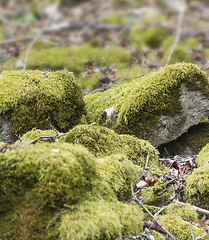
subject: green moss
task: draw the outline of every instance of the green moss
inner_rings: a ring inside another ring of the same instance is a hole
[[[65,203],[69,204],[83,200],[88,195],[88,191],[91,191],[94,186],[95,179],[97,179],[96,164],[95,158],[83,146],[57,142],[56,144],[44,143],[38,143],[34,145],[13,150],[0,155],[0,173],[1,185],[0,189],[1,197],[1,207],[0,211],[5,211],[13,205],[16,201],[16,196],[24,195],[26,191],[31,191],[35,199],[38,199],[38,204],[42,206],[56,207],[61,206]]]
[[[183,63],[181,64],[169,65],[169,66],[161,70],[133,80],[129,83],[122,84],[111,88],[104,92],[99,92],[83,97],[86,104],[86,111],[88,114],[86,117],[88,123],[96,122],[96,123],[113,129],[120,133],[124,133],[134,135],[141,138],[151,139],[153,129],[161,115],[167,115],[174,116],[181,111],[181,106],[179,100],[179,90],[178,88],[181,82],[191,78],[192,82],[189,87],[194,89],[198,89],[207,92],[206,88],[208,83],[205,73],[192,64]],[[105,111],[112,111],[109,117],[105,115]]]
[[[163,236],[158,232],[154,230],[149,230],[151,234],[152,234],[155,239],[160,240],[165,240],[164,236]]]
[[[44,130],[36,129],[32,129],[32,130],[25,133],[21,138],[25,141],[30,140],[35,140],[39,138],[37,137],[44,136],[56,136],[57,133],[53,130]]]
[[[164,39],[164,41],[163,41],[161,46],[160,49],[160,50],[165,51],[169,49],[171,49],[174,44],[175,40],[175,36],[172,36],[172,35]]]
[[[165,214],[170,214],[172,216],[177,216],[184,220],[188,220],[194,223],[197,223],[198,219],[198,215],[196,211],[191,205],[187,203],[177,202],[178,203],[173,203],[168,206],[165,211],[167,213]]]
[[[56,129],[64,131],[68,130],[69,128],[78,123],[79,119],[84,111],[83,93],[75,83],[73,74],[65,70],[54,72],[49,72],[48,78],[44,77],[44,72],[36,70],[37,71],[26,71],[22,70],[20,71],[2,72],[0,80],[1,87],[0,92],[0,114],[8,113],[10,115],[12,126],[12,131],[18,134],[22,134],[35,127],[43,129],[49,129],[49,125],[46,119],[50,116],[50,121]]]
[[[209,55],[209,48],[204,48],[203,53],[204,57],[207,57],[208,59]]]
[[[132,80],[138,78],[136,77],[131,77],[134,76],[142,74],[146,74],[150,72],[146,69],[140,66],[136,66],[131,69],[126,68],[122,69],[117,72],[118,76],[119,81],[120,80],[124,78],[123,83],[129,82],[132,81]],[[128,79],[124,79],[125,78],[126,78]]]
[[[88,77],[83,77],[81,74],[78,78],[77,83],[79,87],[83,90],[86,90],[87,89],[91,91],[96,89],[100,87],[100,83],[99,78],[100,77],[104,74],[99,73],[95,73],[97,74],[94,74]]]
[[[206,165],[209,159],[209,144],[207,144],[200,152],[198,158],[198,165],[200,166],[204,166],[205,164],[206,161]]]
[[[130,184],[135,181],[138,177],[138,172],[141,168],[130,161],[128,159],[126,156],[119,154],[115,155],[111,155],[104,158],[102,158],[98,159],[97,163],[98,169],[102,179],[104,179],[101,181],[107,181],[111,187],[115,192],[117,195],[118,199],[123,201],[127,201],[127,200],[131,194],[131,191]]]
[[[164,28],[160,27],[151,27],[145,30],[142,30],[140,29],[138,23],[135,27],[134,25],[130,34],[130,39],[132,43],[135,48],[141,48],[143,45],[144,44],[149,47],[152,48],[159,48],[161,45],[164,39],[168,36],[167,32]]]
[[[189,48],[187,47],[192,48],[197,48],[198,47],[198,43],[199,43],[198,39],[193,37],[190,37],[188,38],[183,41],[182,41],[181,45],[184,47]]]
[[[158,166],[158,153],[156,149],[148,142],[129,135],[117,135],[114,131],[104,127],[92,125],[78,125],[68,132],[65,136],[61,138],[61,141],[77,144],[81,144],[88,148],[90,152],[92,152],[95,156],[99,157],[103,157],[108,156],[112,154],[116,154],[120,153],[125,155],[136,164],[143,166],[145,165],[146,159],[149,152],[149,165],[153,165]]]
[[[177,46],[173,52],[173,54],[172,54],[170,59],[169,64],[181,63],[182,62],[191,63],[193,62],[192,55],[187,51],[188,50],[184,48],[186,47]],[[171,48],[167,50],[164,55],[162,61],[162,65],[165,65],[167,61],[169,55],[171,51]]]
[[[27,69],[37,69],[42,70],[47,69],[54,70],[66,69],[73,72],[77,77],[81,73],[85,71],[85,65],[88,65],[94,63],[99,66],[107,67],[111,64],[115,64],[115,68],[123,68],[128,66],[131,57],[129,53],[125,49],[120,47],[108,48],[97,48],[93,47],[91,43],[87,43],[77,47],[59,48],[56,47],[52,48],[42,49],[38,51],[35,49],[31,51],[29,56],[27,60],[27,66],[26,64]],[[14,60],[7,61],[4,66],[11,67],[11,61],[13,61],[12,65],[15,69],[17,60],[21,59],[23,62],[25,59],[25,52],[18,59]]]
[[[168,214],[161,216],[158,217],[159,222],[174,236],[181,240],[187,240],[192,238],[191,233],[189,226],[191,226],[192,232],[195,237],[204,235],[205,234],[204,230],[200,229],[201,228],[196,227],[187,221],[182,220],[180,217],[173,215],[166,215]],[[207,236],[203,238],[202,239],[206,240],[207,238]]]
[[[194,172],[185,179],[186,184],[185,191],[187,199],[188,202],[197,206],[207,209],[209,208],[208,197],[209,199],[209,177],[208,179],[209,173],[209,164],[206,165],[194,170]]]
[[[124,15],[117,13],[113,13],[111,14],[107,17],[101,20],[101,23],[112,24],[124,24],[126,21],[126,17]]]
[[[70,211],[62,216],[60,225],[59,229],[60,235],[60,239],[63,240],[73,239],[77,240],[98,239],[109,239],[113,237],[120,237],[131,234],[138,235],[142,229],[142,224],[143,214],[139,207],[135,205],[131,205],[120,203],[110,203],[101,201],[99,202],[87,202]]]

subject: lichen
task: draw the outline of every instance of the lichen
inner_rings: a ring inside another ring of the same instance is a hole
[[[200,90],[207,95],[207,90],[208,82],[205,76],[205,73],[192,64],[184,63],[177,64],[171,65],[161,70],[133,80],[129,83],[125,83],[111,88],[104,92],[99,92],[83,97],[86,104],[86,110],[87,114],[86,119],[88,123],[96,122],[96,123],[113,129],[119,133],[131,134],[143,139],[145,138],[149,140],[153,130],[153,128],[159,120],[160,115],[174,116],[180,112],[181,112],[181,105],[179,101],[179,89],[180,83],[189,79],[191,83],[186,85],[192,89]],[[109,118],[105,118],[104,115],[106,109],[113,109],[112,114]]]
[[[0,97],[0,114],[10,113],[13,133],[22,134],[35,127],[43,129],[49,129],[49,125],[46,119],[49,118],[54,127],[61,131],[65,131],[79,122],[79,119],[84,112],[83,94],[79,87],[75,84],[73,73],[69,72],[65,70],[53,72],[48,72],[48,78],[44,76],[44,72],[36,70],[34,71],[29,70],[27,71],[22,70],[20,71],[6,71],[1,73],[0,84],[1,82]]]
[[[109,239],[113,237],[118,237],[120,238],[124,235],[130,235],[128,234],[138,235],[142,229],[143,222],[142,221],[144,215],[138,206],[130,204],[125,204],[117,202],[107,202],[102,201],[98,202],[87,202],[84,204],[79,205],[62,215],[62,216],[59,228],[60,238],[62,240],[68,240],[73,239],[77,240],[98,239]]]
[[[112,130],[105,127],[92,125],[77,125],[64,136],[59,140],[66,142],[77,144],[82,144],[91,152],[97,157],[103,157],[108,156],[112,154],[116,154],[120,153],[125,155],[136,164],[137,164],[143,167],[146,161],[147,155],[149,155],[149,165],[153,165],[158,166],[158,153],[156,149],[148,142],[129,135],[121,135],[117,134]]]
[[[185,178],[185,182],[186,186],[185,188],[185,192],[187,199],[188,202],[194,205],[207,209],[209,208],[208,197],[209,199],[209,177],[208,179],[209,173],[209,164],[196,168],[192,174]]]

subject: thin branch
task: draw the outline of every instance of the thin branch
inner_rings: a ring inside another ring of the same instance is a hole
[[[182,7],[179,11],[179,18],[177,28],[177,32],[175,40],[173,46],[169,55],[167,61],[165,65],[165,68],[169,63],[170,59],[173,53],[180,38],[181,31],[182,21],[183,23],[183,18],[186,6],[185,0],[182,0]]]
[[[137,203],[151,216],[149,217],[152,217],[157,224],[170,236],[173,240],[179,240],[169,232],[165,227],[160,224],[160,223],[154,216],[144,205],[142,202],[143,201],[137,200],[139,199],[135,196],[133,188],[133,183],[131,183],[131,188],[132,196]]]
[[[207,234],[208,240],[209,238],[209,233],[208,228],[205,222],[206,216],[205,214],[202,219],[202,222],[204,226],[204,228]]]
[[[197,207],[193,205],[192,206],[194,209],[195,207],[195,210],[204,214],[209,215],[209,211],[205,209]]]
[[[149,156],[149,151],[146,159],[145,168],[146,170],[148,168]]]
[[[191,225],[189,225],[190,230],[192,237],[193,240],[195,240],[191,227]]]

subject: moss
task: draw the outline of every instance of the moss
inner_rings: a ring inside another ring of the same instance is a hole
[[[163,42],[162,43],[161,48],[160,46],[160,50],[165,51],[169,49],[171,49],[174,44],[175,40],[175,36],[170,35],[169,37],[165,38]]]
[[[167,32],[164,28],[160,27],[151,27],[145,30],[142,30],[140,29],[138,23],[135,27],[134,25],[130,34],[130,39],[135,49],[136,48],[141,48],[143,45],[144,44],[149,47],[152,48],[159,48],[161,45],[164,39],[168,36]]]
[[[81,144],[85,146],[91,152],[97,157],[103,157],[108,156],[112,154],[116,154],[120,153],[125,155],[136,164],[141,165],[139,166],[144,166],[146,161],[147,156],[148,152],[150,157],[149,160],[149,165],[158,165],[158,153],[155,149],[149,142],[127,135],[117,135],[114,131],[104,127],[92,125],[78,125],[68,132],[65,136],[61,138],[61,141],[77,144]]]
[[[16,196],[24,195],[28,190],[34,195],[34,199],[38,199],[38,204],[41,206],[56,207],[61,206],[65,203],[70,204],[76,202],[81,201],[87,197],[88,193],[93,188],[98,175],[96,169],[96,161],[93,155],[88,152],[83,146],[57,142],[56,144],[44,143],[38,143],[34,145],[13,150],[0,155],[0,173],[1,185],[0,189],[1,197],[1,206],[0,211],[5,211],[16,203]]]
[[[98,202],[87,202],[70,211],[62,216],[60,225],[59,229],[60,235],[60,239],[63,240],[73,239],[77,240],[98,239],[109,239],[113,237],[120,237],[120,238],[124,235],[134,234],[135,235],[139,234],[142,229],[142,224],[143,214],[141,210],[135,205],[131,205],[120,203],[110,203],[102,201]]]
[[[44,136],[56,136],[57,133],[53,130],[45,130],[35,129],[36,128],[32,129],[32,130],[25,133],[21,138],[25,141],[30,140],[35,140],[39,138],[37,137]]]
[[[126,17],[124,15],[117,13],[113,13],[111,14],[105,18],[101,20],[101,23],[112,24],[124,24],[126,21]]]
[[[208,58],[209,56],[209,48],[204,48],[203,53],[204,57]]]
[[[177,202],[178,203],[173,203],[168,206],[165,211],[167,213],[165,214],[170,214],[172,216],[177,216],[184,220],[188,220],[194,223],[197,223],[198,219],[198,215],[196,211],[191,205],[187,203]]]
[[[188,47],[191,48],[197,48],[198,47],[198,43],[199,43],[198,39],[193,37],[190,37],[188,38],[183,41],[182,41],[181,45],[188,48]]]
[[[44,73],[41,71],[20,71],[2,72],[0,80],[1,85],[0,94],[0,114],[10,113],[13,133],[22,134],[35,127],[43,129],[48,129],[49,125],[46,119],[50,116],[50,121],[56,129],[64,131],[68,130],[69,128],[78,123],[79,119],[84,111],[83,95],[80,89],[75,83],[73,74],[65,70],[54,72],[49,72],[48,78],[44,77]]]
[[[181,240],[187,240],[192,238],[191,236],[191,232],[189,226],[191,226],[192,232],[195,237],[197,236],[201,236],[205,234],[204,230],[200,229],[201,228],[196,227],[187,221],[182,220],[180,217],[173,215],[166,215],[168,214],[161,216],[158,217],[159,222],[174,236]],[[207,239],[207,236],[201,239]]]
[[[92,75],[87,77],[83,77],[82,75],[79,76],[77,82],[78,86],[83,90],[86,90],[87,89],[91,91],[96,89],[100,87],[100,84],[99,77],[103,75],[104,74],[98,73]]]
[[[198,158],[198,165],[200,166],[204,166],[205,164],[206,161],[206,165],[209,159],[209,144],[207,144],[200,152]]]
[[[209,173],[209,164],[206,165],[201,167],[200,166],[197,170],[196,168],[193,173],[187,177],[186,176],[185,182],[186,184],[185,191],[187,199],[188,202],[194,205],[199,206],[203,208],[208,209],[209,207],[208,199],[209,197],[209,177],[208,179]]]
[[[154,230],[149,230],[151,234],[152,234],[155,239],[159,240],[163,240],[166,238],[163,236],[158,232]]]
[[[177,46],[174,51],[172,55],[171,56],[169,63],[170,64],[180,63],[182,62],[191,63],[193,62],[192,55],[184,48],[186,47]],[[171,48],[167,50],[164,55],[162,61],[162,65],[165,65],[167,61],[169,55],[171,51]]]
[[[127,200],[131,194],[130,184],[135,181],[138,177],[138,172],[141,168],[130,161],[128,159],[126,156],[119,154],[115,155],[111,155],[104,158],[102,158],[98,159],[97,164],[98,170],[103,180],[101,181],[107,181],[110,185],[117,195],[118,199],[121,201],[127,201]]]
[[[48,69],[56,71],[62,69],[66,69],[73,72],[77,77],[81,73],[85,71],[85,66],[95,62],[96,65],[106,67],[114,63],[116,68],[123,68],[128,66],[130,59],[130,55],[125,49],[120,47],[108,48],[96,48],[91,46],[91,43],[87,43],[77,47],[59,48],[56,47],[52,48],[42,49],[38,51],[36,50],[31,50],[30,55],[27,60],[27,69],[37,69],[41,70]],[[12,60],[6,62],[4,66],[11,66],[11,61],[15,62],[12,65],[15,69],[16,62],[20,59],[24,61],[25,57],[25,53],[23,53],[16,61]]]
[[[136,66],[131,69],[126,68],[122,69],[117,72],[119,80],[123,79],[123,83],[129,82],[137,78],[138,77],[131,77],[134,76],[141,74],[146,74],[150,72],[146,69],[140,66]],[[124,79],[125,78],[126,78],[128,79]]]
[[[161,70],[133,80],[129,83],[122,84],[111,88],[104,92],[99,92],[83,97],[86,104],[87,122],[91,123],[96,122],[96,123],[113,129],[119,133],[124,133],[134,135],[140,138],[152,139],[151,135],[154,127],[158,121],[160,115],[167,115],[174,116],[181,111],[181,106],[179,100],[179,90],[178,88],[181,82],[191,78],[192,83],[189,87],[193,89],[198,89],[206,92],[206,89],[208,82],[205,76],[205,73],[192,64],[183,63],[181,64],[169,65],[169,66]],[[105,111],[112,109],[112,114],[108,117],[104,117]]]

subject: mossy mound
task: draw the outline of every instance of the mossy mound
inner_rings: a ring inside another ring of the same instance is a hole
[[[127,20],[127,19],[124,15],[117,13],[113,13],[111,14],[105,18],[100,21],[101,23],[112,24],[125,24]]]
[[[177,46],[174,50],[172,54],[170,59],[169,64],[182,63],[182,62],[191,63],[193,62],[193,60],[192,56],[185,47],[179,46]],[[170,56],[171,48],[167,50],[164,55],[162,61],[162,65],[165,65],[167,61],[169,54]]]
[[[1,72],[0,84],[1,82],[0,97],[0,114],[9,114],[11,120],[13,133],[22,134],[35,127],[42,129],[49,129],[49,125],[46,119],[50,116],[50,121],[56,129],[63,131],[67,130],[78,123],[81,116],[84,112],[84,108],[83,95],[81,89],[75,84],[73,73],[69,72],[65,70],[53,72],[49,72],[47,77],[44,76],[44,72],[36,70],[35,71],[27,70],[29,71],[20,70],[22,71]]]
[[[140,166],[144,167],[148,153],[149,155],[149,165],[158,165],[158,153],[156,149],[148,142],[129,135],[117,135],[114,131],[104,127],[92,125],[78,125],[68,132],[65,136],[61,138],[61,141],[77,144],[81,144],[85,146],[88,150],[98,157],[103,157],[108,156],[112,154],[116,154],[120,153],[125,155],[136,164],[140,165]]]
[[[125,155],[119,154],[114,154],[116,155],[111,155],[104,158],[102,158],[98,159],[97,164],[98,170],[100,174],[102,181],[104,181],[108,182],[111,187],[117,195],[118,199],[121,201],[127,201],[127,200],[131,194],[131,191],[130,184],[135,181],[138,177],[138,171],[142,169],[141,168],[135,164],[132,163]]]
[[[80,145],[74,145],[66,143],[57,143],[53,144],[47,143],[39,143],[29,146],[15,149],[0,155],[0,170],[1,185],[0,189],[1,195],[1,212],[6,210],[16,204],[16,196],[24,195],[29,191],[34,197],[34,202],[36,198],[40,206],[56,207],[61,206],[65,203],[69,204],[84,200],[89,192],[93,189],[95,179],[97,179],[96,165],[96,161],[93,155],[89,153],[87,149]]]
[[[187,221],[182,220],[181,218],[175,215],[165,214],[167,215],[160,216],[158,217],[158,221],[174,236],[181,240],[185,240],[192,239],[190,228],[191,227],[192,232],[195,237],[205,235],[205,231],[204,230],[197,227]],[[207,236],[200,238],[206,240],[207,238]]]
[[[185,179],[186,184],[185,191],[187,199],[188,202],[197,206],[207,209],[209,208],[209,201],[208,203],[209,195],[209,177],[208,179],[209,173],[209,164],[206,165],[194,170],[194,172]]]
[[[135,25],[134,25],[130,34],[130,39],[135,49],[136,48],[140,48],[144,46],[147,46],[151,48],[159,48],[161,45],[163,41],[168,35],[167,31],[163,27],[159,27],[157,26],[151,27],[145,30],[141,30],[143,29],[139,28],[139,24]]]
[[[85,71],[85,65],[89,65],[93,63],[98,66],[103,65],[101,66],[106,67],[113,63],[117,69],[127,67],[131,58],[130,54],[123,48],[119,47],[109,48],[94,48],[91,44],[87,43],[77,47],[59,48],[53,47],[55,48],[40,49],[39,51],[35,50],[31,50],[30,55],[27,60],[27,66],[26,64],[27,69],[36,69],[43,70],[48,69],[56,71],[57,70],[66,69],[73,72],[77,77],[81,73]],[[15,59],[5,62],[5,66],[12,67],[12,69],[16,69],[16,63],[18,59],[14,60]],[[22,54],[19,59],[25,61],[25,54]]]
[[[181,83],[189,79],[190,79],[191,83],[188,81],[187,85],[192,89],[202,91],[206,93],[207,89],[206,89],[208,82],[205,76],[205,73],[192,64],[184,63],[180,64],[171,65],[161,70],[133,80],[129,83],[122,84],[111,88],[104,92],[99,92],[83,97],[86,104],[86,112],[88,113],[86,117],[88,123],[92,123],[95,122],[100,125],[106,126],[115,130],[119,133],[124,133],[134,135],[140,138],[145,138],[151,141],[156,147],[162,144],[156,143],[159,139],[154,140],[156,133],[154,135],[154,130],[159,122],[160,116],[174,116],[181,113],[182,108],[179,99],[180,92],[179,89]]]
[[[82,90],[89,90],[91,91],[96,89],[100,87],[100,84],[99,77],[103,76],[102,75],[101,73],[97,73],[90,76],[86,77],[84,77],[81,75],[78,77],[77,82],[78,86],[81,87]]]
[[[209,160],[209,144],[208,144],[203,148],[202,149],[199,154],[198,159],[198,164],[199,166],[203,166],[207,164]]]
[[[123,235],[130,235],[128,234],[138,235],[142,229],[143,224],[142,220],[144,215],[137,205],[133,205],[116,202],[109,203],[102,201],[98,202],[86,202],[85,204],[79,205],[70,211],[62,215],[60,224],[59,229],[60,234],[59,235],[61,240],[69,240],[73,239],[76,240],[99,239],[109,239],[114,237],[118,237],[122,238]]]

